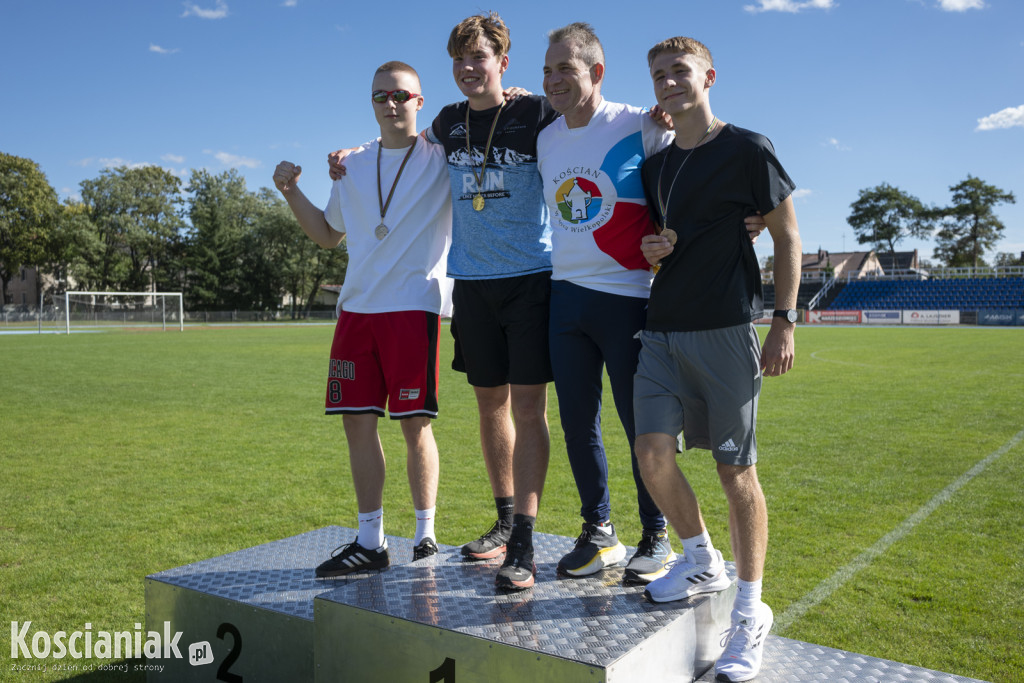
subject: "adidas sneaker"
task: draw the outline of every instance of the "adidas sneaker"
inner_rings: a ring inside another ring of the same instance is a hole
[[[715,550],[715,561],[709,565],[697,565],[679,557],[673,562],[664,576],[649,583],[645,591],[645,597],[654,602],[666,602],[680,600],[697,594],[721,591],[729,587],[731,581],[726,573],[724,561],[720,551]]]
[[[358,542],[352,542],[335,550],[331,557],[316,568],[315,575],[319,578],[329,578],[336,577],[359,571],[388,568],[390,562],[386,543],[377,549],[373,550],[362,547]]]
[[[756,616],[750,617],[741,616],[734,612],[732,626],[723,633],[722,643],[725,649],[715,666],[716,680],[731,683],[751,680],[757,676],[761,667],[764,645],[773,623],[773,612],[765,603],[759,603]]]

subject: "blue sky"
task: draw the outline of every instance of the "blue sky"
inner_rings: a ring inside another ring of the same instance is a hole
[[[390,58],[410,62],[420,71],[426,103],[418,124],[425,128],[442,105],[460,99],[445,47],[450,29],[464,17],[490,8],[500,12],[512,30],[511,63],[504,82],[540,93],[547,30],[575,21],[590,21],[603,41],[607,58],[606,99],[642,105],[654,104],[645,55],[651,45],[672,35],[690,35],[709,45],[719,75],[712,94],[713,110],[721,119],[766,134],[798,187],[796,204],[805,251],[858,249],[846,219],[859,190],[888,182],[934,205],[950,202],[949,187],[973,175],[1016,195],[1019,203],[996,209],[1007,228],[997,251],[1024,252],[1024,4],[1017,0],[751,0],[559,3],[530,0],[484,5],[473,2],[356,2],[320,0],[62,0],[34,0],[0,5],[0,151],[36,160],[61,197],[78,195],[80,182],[116,165],[157,164],[187,178],[189,168],[205,168],[215,173],[237,167],[252,190],[268,185],[276,162],[286,159],[304,166],[302,185],[315,204],[327,202],[326,152],[377,136],[368,95],[373,69]],[[931,241],[902,244],[931,257]],[[759,255],[771,254],[770,239],[758,244]]]

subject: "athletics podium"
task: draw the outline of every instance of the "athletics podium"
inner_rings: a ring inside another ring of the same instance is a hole
[[[356,539],[355,529],[328,527],[151,575],[145,579],[147,630],[179,632],[182,658],[154,660],[163,670],[149,672],[150,681],[265,681],[466,683],[515,681],[612,683],[713,680],[712,664],[721,651],[720,636],[727,626],[735,588],[678,602],[654,605],[643,598],[643,588],[622,585],[620,569],[610,569],[589,578],[557,577],[556,562],[574,543],[569,537],[535,534],[537,585],[523,593],[497,594],[492,580],[500,562],[463,563],[457,547],[441,546],[438,555],[412,563],[412,541],[388,536],[392,565],[388,570],[324,580],[314,578],[314,568],[337,547]],[[761,681],[883,680],[964,681],[968,679],[770,636]]]

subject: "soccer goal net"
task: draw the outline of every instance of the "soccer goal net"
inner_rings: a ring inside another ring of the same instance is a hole
[[[64,294],[63,308],[66,331],[69,335],[73,324],[77,327],[118,326],[124,327],[159,326],[166,330],[169,323],[183,331],[184,325],[183,297],[181,292],[103,292],[69,291]]]

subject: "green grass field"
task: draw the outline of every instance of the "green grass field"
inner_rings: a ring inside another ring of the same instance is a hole
[[[355,510],[340,419],[323,416],[323,385],[331,326],[301,325],[154,331],[0,336],[0,680],[57,680],[60,675],[11,672],[9,622],[32,620],[31,631],[128,630],[145,618],[143,579],[151,573],[330,525],[355,526]],[[991,681],[1024,681],[1024,441],[1024,328],[884,329],[825,327],[798,329],[796,368],[786,377],[765,379],[759,421],[759,475],[768,498],[771,532],[764,593],[786,637]],[[475,537],[493,521],[494,510],[479,449],[473,395],[462,376],[444,370],[436,434],[442,454],[437,540],[454,546]],[[537,530],[573,538],[579,531],[578,501],[564,452],[553,388],[549,390],[552,458]],[[609,399],[604,422],[613,480],[613,518],[626,544],[640,540],[626,445]],[[382,421],[382,440],[390,468],[385,500],[387,533],[411,537],[414,525],[398,425]],[[725,504],[707,452],[691,451],[679,459],[698,494],[710,532],[729,559]],[[450,337],[443,335],[442,366],[451,358]],[[119,674],[112,681],[142,680]]]

